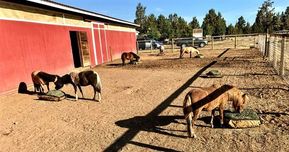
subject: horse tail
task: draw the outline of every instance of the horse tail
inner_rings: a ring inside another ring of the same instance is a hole
[[[102,85],[101,82],[100,77],[98,73],[94,71],[95,74],[97,78],[96,78],[97,80],[96,84],[96,88],[99,92],[100,94],[101,92]]]
[[[185,97],[183,104],[183,110],[184,116],[187,122],[187,129],[189,137],[192,137],[193,133],[192,122],[193,111],[192,106],[192,100],[191,96],[192,94],[190,91]]]

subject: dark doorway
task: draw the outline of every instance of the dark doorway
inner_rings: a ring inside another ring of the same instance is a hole
[[[89,66],[90,64],[90,51],[88,43],[87,33],[82,31],[70,31],[70,35],[72,51],[73,55],[74,64],[75,68],[80,67]]]
[[[81,61],[81,56],[79,48],[79,44],[78,40],[77,33],[76,31],[70,31],[70,36],[72,51],[73,55],[74,65],[75,68],[80,67],[82,66]]]

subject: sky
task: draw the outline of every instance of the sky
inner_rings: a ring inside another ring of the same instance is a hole
[[[203,19],[210,9],[214,9],[218,12],[220,12],[225,19],[227,25],[231,24],[235,25],[239,17],[242,16],[252,25],[254,23],[255,19],[258,9],[262,4],[265,0],[140,0],[76,0],[54,0],[54,1],[91,11],[105,15],[121,19],[128,21],[133,22],[135,18],[135,13],[137,4],[140,3],[146,7],[146,15],[154,14],[154,15],[158,16],[161,14],[167,17],[170,14],[176,13],[179,16],[183,17],[187,22],[191,21],[193,17],[197,17],[197,18],[201,26]],[[281,12],[285,10],[289,4],[289,0],[273,0],[273,7],[275,8],[275,12]]]

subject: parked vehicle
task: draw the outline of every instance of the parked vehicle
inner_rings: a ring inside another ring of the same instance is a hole
[[[181,45],[188,46],[193,46],[192,43],[194,43],[194,47],[203,47],[208,44],[208,41],[204,39],[200,38],[192,37],[188,37],[190,38],[182,38],[175,40],[175,44],[178,46],[183,46]]]
[[[159,49],[161,45],[163,45],[162,43],[155,40],[137,40],[138,44],[138,46],[139,50],[152,49],[150,48],[155,49]]]

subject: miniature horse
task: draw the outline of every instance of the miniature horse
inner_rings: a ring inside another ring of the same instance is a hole
[[[121,56],[122,64],[123,65],[125,65],[125,60],[130,60],[130,63],[133,63],[134,61],[139,62],[140,61],[140,57],[136,54],[132,52],[124,52],[124,54],[123,52]]]
[[[192,58],[192,52],[197,52],[195,53],[199,54],[199,50],[198,50],[194,47],[186,47],[182,45],[180,51],[180,58],[183,58],[184,53],[188,54],[189,52],[190,54],[190,58]]]
[[[98,100],[100,103],[101,99],[101,86],[102,88],[101,81],[99,75],[99,74],[94,71],[90,70],[86,71],[84,71],[79,73],[73,72],[72,72],[61,77],[55,82],[55,89],[57,89],[57,90],[62,88],[64,84],[69,84],[69,83],[73,85],[75,93],[75,99],[78,100],[77,91],[77,87],[78,87],[82,95],[82,97],[84,97],[83,94],[81,87],[82,86],[86,86],[90,85],[93,87],[94,91],[94,95],[93,100],[95,100],[96,92],[98,92]]]
[[[31,74],[32,81],[34,86],[34,92],[40,91],[38,92],[43,93],[44,91],[44,90],[42,86],[42,85],[46,85],[47,87],[48,92],[50,90],[49,87],[49,82],[57,82],[57,77],[59,76],[50,74],[40,71],[33,71]]]
[[[211,112],[211,126],[213,129],[213,125],[214,113],[216,108],[219,107],[219,112],[221,119],[221,125],[223,125],[224,121],[224,116],[223,112],[226,105],[228,101],[232,101],[233,107],[236,111],[241,112],[243,109],[244,105],[247,101],[248,100],[248,96],[240,91],[239,89],[234,86],[228,85],[224,85],[220,87],[219,87],[215,85],[210,86],[212,87],[204,88],[195,88],[188,92],[184,99],[183,108],[184,115],[187,122],[187,126],[188,132],[189,137],[196,137],[195,132],[194,134],[193,127],[195,122],[198,118],[201,111],[204,110]],[[194,116],[191,116],[193,112]]]

